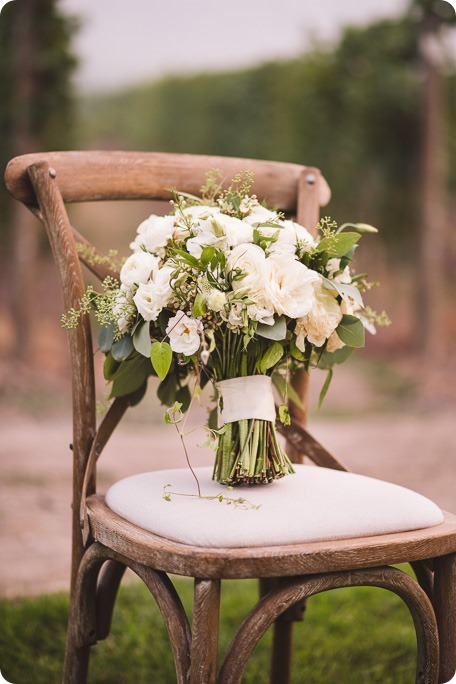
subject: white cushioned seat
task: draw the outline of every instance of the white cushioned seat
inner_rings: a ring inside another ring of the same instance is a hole
[[[244,510],[217,500],[200,499],[196,497],[173,495],[168,502],[163,497],[164,487],[169,484],[172,491],[181,494],[196,494],[196,483],[189,469],[162,470],[135,475],[113,485],[106,494],[106,504],[118,515],[144,529],[171,540],[189,545],[209,547],[242,547],[287,544],[342,539],[407,531],[435,526],[443,522],[443,513],[433,502],[421,495],[399,486],[364,476],[307,465],[296,465],[296,474],[287,476],[271,484],[246,487],[237,487],[230,491],[211,479],[212,468],[195,468],[203,495],[215,495],[221,493],[228,497],[242,497],[261,508]]]

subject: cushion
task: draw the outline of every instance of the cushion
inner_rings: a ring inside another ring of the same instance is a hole
[[[231,490],[213,481],[211,468],[195,468],[202,495],[216,497],[208,499],[191,496],[197,492],[195,481],[189,469],[163,470],[134,475],[115,483],[106,494],[106,504],[118,515],[144,529],[171,540],[190,545],[206,547],[242,547],[287,544],[342,539],[399,532],[435,526],[443,522],[443,514],[435,504],[423,496],[403,487],[361,475],[306,465],[295,465],[296,472],[270,484],[236,487]],[[219,494],[234,499],[241,497],[247,500],[247,505],[239,506],[217,498]],[[173,491],[168,502],[164,497],[165,485],[172,485],[165,490]]]

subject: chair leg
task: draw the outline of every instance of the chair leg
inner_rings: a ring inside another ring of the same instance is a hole
[[[118,590],[122,579],[126,569],[125,565],[115,560],[107,560],[102,567],[97,584],[96,599],[97,631],[97,640],[101,640],[106,639],[110,632],[113,612]]]
[[[196,579],[194,585],[194,609],[192,629],[192,647],[190,669],[190,684],[215,684],[217,677],[217,667],[220,602],[220,580]]]
[[[302,621],[304,614],[307,600],[303,600],[291,606],[275,620],[273,630],[273,640],[271,654],[270,677],[270,684],[289,684],[291,677],[291,668],[293,644],[293,622]],[[260,588],[260,599],[270,591],[276,589],[284,580],[280,578],[262,578],[259,580]]]
[[[434,606],[439,634],[440,650],[440,659],[439,682],[448,682],[453,676],[456,670],[456,553],[434,559]]]

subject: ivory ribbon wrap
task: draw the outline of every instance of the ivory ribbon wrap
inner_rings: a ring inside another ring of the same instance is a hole
[[[245,419],[260,419],[275,422],[276,414],[271,377],[263,375],[254,375],[235,378],[221,381],[216,384],[223,402],[219,401],[218,420],[219,428],[226,423],[230,423]],[[222,402],[223,409],[219,408]]]

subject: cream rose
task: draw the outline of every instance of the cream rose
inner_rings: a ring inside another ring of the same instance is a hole
[[[297,336],[296,343],[297,347],[303,352],[305,348],[305,338],[317,347],[321,347],[336,329],[342,318],[342,313],[341,308],[335,297],[337,293],[324,287],[320,278],[317,282],[313,283],[315,297],[313,305],[308,314],[298,319],[295,330]]]
[[[237,269],[241,270],[242,276],[233,280],[232,287],[234,291],[245,290],[245,296],[253,302],[248,308],[249,317],[257,321],[268,324],[273,324],[274,307],[272,303],[270,287],[271,273],[269,261],[260,246],[248,243],[239,245],[233,249],[227,260],[227,269],[233,271]]]
[[[182,353],[187,356],[191,356],[199,349],[201,342],[201,335],[203,328],[201,321],[189,317],[180,310],[174,317],[170,318],[166,331],[168,335],[170,345],[173,351],[177,353]]]
[[[291,260],[288,255],[274,254],[266,259],[270,267],[270,277],[269,290],[275,311],[280,315],[285,315],[291,318],[298,318],[307,315],[314,305],[315,299],[315,291],[313,285],[319,279],[319,275],[296,260]]]

